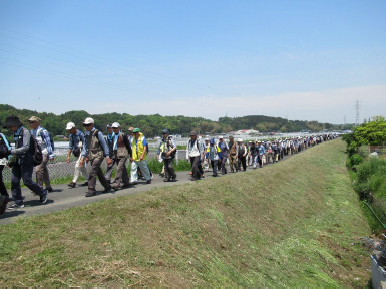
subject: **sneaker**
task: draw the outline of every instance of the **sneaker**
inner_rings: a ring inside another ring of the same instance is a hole
[[[8,207],[7,208],[7,209],[12,210],[14,210],[24,208],[24,204],[23,203],[17,204],[15,203],[13,204]]]
[[[104,193],[108,193],[112,188],[112,185],[111,187],[110,184],[108,188],[104,188],[106,189],[102,192]]]
[[[128,188],[132,185],[128,184],[123,184],[125,185],[122,185],[121,189],[122,187],[122,189],[127,188]]]
[[[81,185],[82,186],[88,186],[88,182],[86,182]]]
[[[119,189],[119,187],[115,186],[111,187],[115,190],[113,191],[118,191]]]
[[[192,176],[191,181],[196,181],[196,178],[193,178]]]
[[[69,187],[74,188],[75,188],[76,184],[73,182],[72,182],[68,184]]]
[[[44,190],[43,194],[40,196],[40,203],[42,204],[46,203],[48,194],[48,190]]]
[[[137,185],[139,183],[135,182],[131,182],[128,184],[133,185]]]
[[[149,171],[150,173],[151,180],[153,180],[153,175],[151,171]]]
[[[203,174],[202,173],[201,178],[205,178],[205,174]]]
[[[169,182],[170,180],[166,178],[162,181],[165,182]]]
[[[151,184],[151,180],[147,180],[146,183],[147,184]]]
[[[92,197],[96,195],[96,192],[91,193],[93,192],[89,192],[84,196],[87,197]]]
[[[171,182],[176,182],[178,180],[176,178],[172,178]]]

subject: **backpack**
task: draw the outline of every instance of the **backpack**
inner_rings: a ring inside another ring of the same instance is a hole
[[[43,161],[43,156],[41,148],[36,138],[31,134],[30,139],[30,149],[29,151],[31,152],[33,161],[33,165],[34,167],[40,165]],[[24,130],[22,130],[21,135],[22,136],[24,132]],[[32,147],[33,149],[33,150],[31,149]]]
[[[7,158],[10,154],[8,148],[4,139],[5,137],[1,132],[0,135],[0,159],[5,158]]]
[[[38,136],[39,134],[42,138],[43,141],[44,139],[43,132],[44,130],[47,131],[48,135],[49,135],[49,139],[51,144],[52,151],[54,151],[55,147],[54,149],[55,144],[54,146],[54,140],[50,132],[48,132],[45,128],[41,128],[37,133]]]

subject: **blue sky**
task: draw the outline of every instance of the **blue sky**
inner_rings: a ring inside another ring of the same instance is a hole
[[[0,2],[0,102],[23,108],[58,113],[82,109],[90,113],[125,112],[131,114],[149,114],[199,116],[216,120],[226,114],[231,117],[257,114],[336,123],[355,122],[355,101],[361,101],[360,120],[377,115],[386,115],[386,1],[142,1],[52,1],[17,0]]]

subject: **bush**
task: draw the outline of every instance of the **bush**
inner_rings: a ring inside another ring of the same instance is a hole
[[[386,200],[386,161],[377,159],[370,159],[363,163],[356,166],[357,171],[356,178],[353,185],[355,191],[357,191],[361,199],[367,199],[370,193],[374,193],[375,198],[381,198]]]
[[[350,156],[349,161],[349,166],[352,167],[362,164],[364,160],[363,159],[360,155],[356,154],[352,154],[354,155]]]

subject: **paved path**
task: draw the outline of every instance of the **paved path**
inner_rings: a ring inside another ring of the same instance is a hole
[[[40,204],[39,197],[32,194],[28,188],[22,188],[22,196],[25,197],[24,202],[25,207],[18,210],[7,210],[4,214],[0,216],[0,225],[12,223],[21,218],[24,218],[35,215],[41,215],[64,210],[73,207],[80,206],[118,196],[122,196],[147,191],[153,188],[176,185],[190,182],[190,177],[188,172],[177,172],[177,182],[163,182],[163,178],[155,174],[151,184],[146,184],[145,181],[139,181],[138,185],[116,191],[112,190],[108,193],[103,193],[103,188],[97,180],[97,196],[87,198],[84,196],[87,191],[87,187],[78,186],[74,188],[69,188],[67,184],[53,185],[54,192],[50,193],[49,194],[47,202],[43,205]],[[212,171],[205,173],[207,179],[212,178]]]

